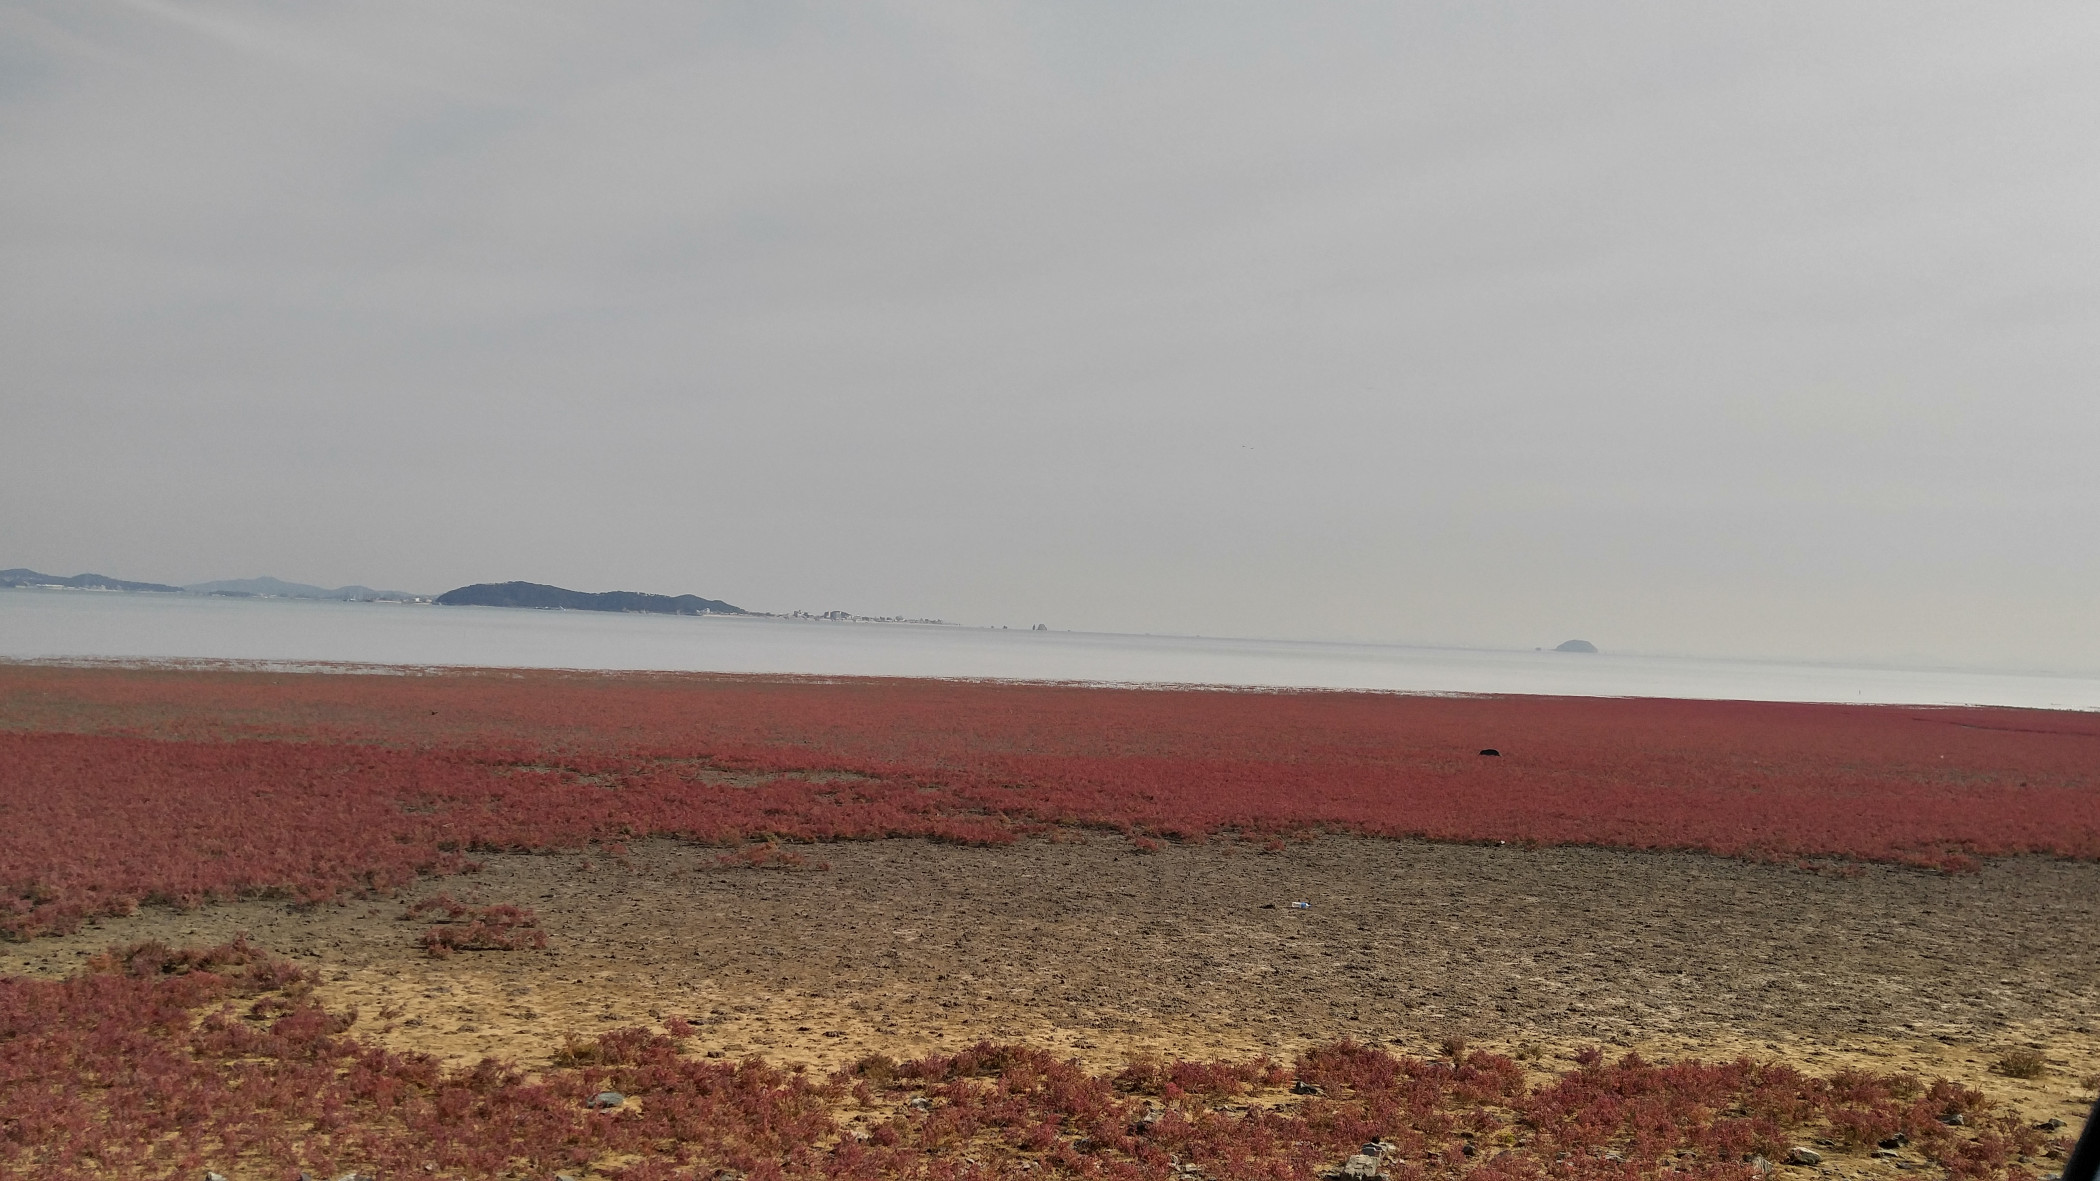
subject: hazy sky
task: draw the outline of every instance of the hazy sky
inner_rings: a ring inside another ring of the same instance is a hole
[[[761,610],[830,609],[1062,627],[1534,646],[1581,635],[1611,650],[2100,667],[2100,6],[2067,4],[950,3],[273,3],[39,0],[0,4],[0,565],[182,582],[255,575],[433,591],[484,579],[704,594]]]

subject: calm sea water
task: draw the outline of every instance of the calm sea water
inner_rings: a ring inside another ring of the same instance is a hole
[[[1192,684],[1465,693],[1508,693],[1925,704],[1984,704],[2100,710],[2100,677],[1398,646],[715,617],[688,617],[39,590],[0,590],[0,659],[209,660],[303,664],[522,667],[983,678],[1153,684]]]

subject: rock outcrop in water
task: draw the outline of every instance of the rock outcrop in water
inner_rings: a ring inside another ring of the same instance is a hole
[[[1598,648],[1588,640],[1572,639],[1559,644],[1554,650],[1558,652],[1585,653],[1598,653]]]
[[[622,591],[595,593],[575,591],[549,585],[516,581],[491,584],[476,584],[446,592],[434,600],[439,605],[458,605],[691,615],[712,614],[747,614],[744,610],[728,603],[687,594],[674,596]]]

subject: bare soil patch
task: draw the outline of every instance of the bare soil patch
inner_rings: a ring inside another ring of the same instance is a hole
[[[987,1039],[1030,1042],[1101,1065],[1148,1053],[1169,1057],[1288,1056],[1307,1045],[1346,1036],[1426,1053],[1454,1032],[1558,1070],[1578,1047],[1638,1048],[1655,1056],[1779,1056],[1821,1074],[1848,1063],[1952,1076],[2036,1115],[2076,1119],[2100,1060],[2091,1018],[2100,1004],[2100,865],[2022,857],[1956,876],[1879,866],[1845,878],[1707,856],[1327,838],[1266,855],[1230,841],[1138,853],[1123,839],[1099,836],[994,849],[887,840],[802,848],[828,871],[720,869],[720,849],[651,840],[624,855],[490,856],[483,872],[403,894],[303,910],[259,900],[181,913],[154,908],[66,937],[0,946],[0,973],[63,974],[104,946],[155,938],[173,944],[213,944],[239,932],[324,974],[328,1003],[358,1008],[358,1035],[458,1059],[492,1055],[543,1063],[566,1036],[681,1016],[700,1027],[697,1051],[831,1066],[877,1051],[902,1057]],[[473,901],[534,907],[549,936],[549,950],[424,956],[404,903],[442,889]],[[2019,1048],[2040,1050],[2045,1068],[2030,1080],[1993,1073],[1991,1063]]]

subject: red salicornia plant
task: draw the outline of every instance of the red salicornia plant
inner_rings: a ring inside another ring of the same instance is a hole
[[[398,676],[11,667],[0,674],[0,936],[29,937],[143,905],[262,895],[314,901],[464,871],[483,852],[580,849],[658,835],[733,847],[757,841],[774,864],[810,842],[899,836],[993,845],[1076,826],[1129,835],[1145,851],[1227,835],[1263,842],[1315,831],[1440,840],[1695,850],[1767,861],[1812,860],[1840,873],[1872,860],[1956,871],[2001,854],[2100,858],[2100,721],[2085,713],[1718,702],[1153,690],[923,681],[485,672]]]

